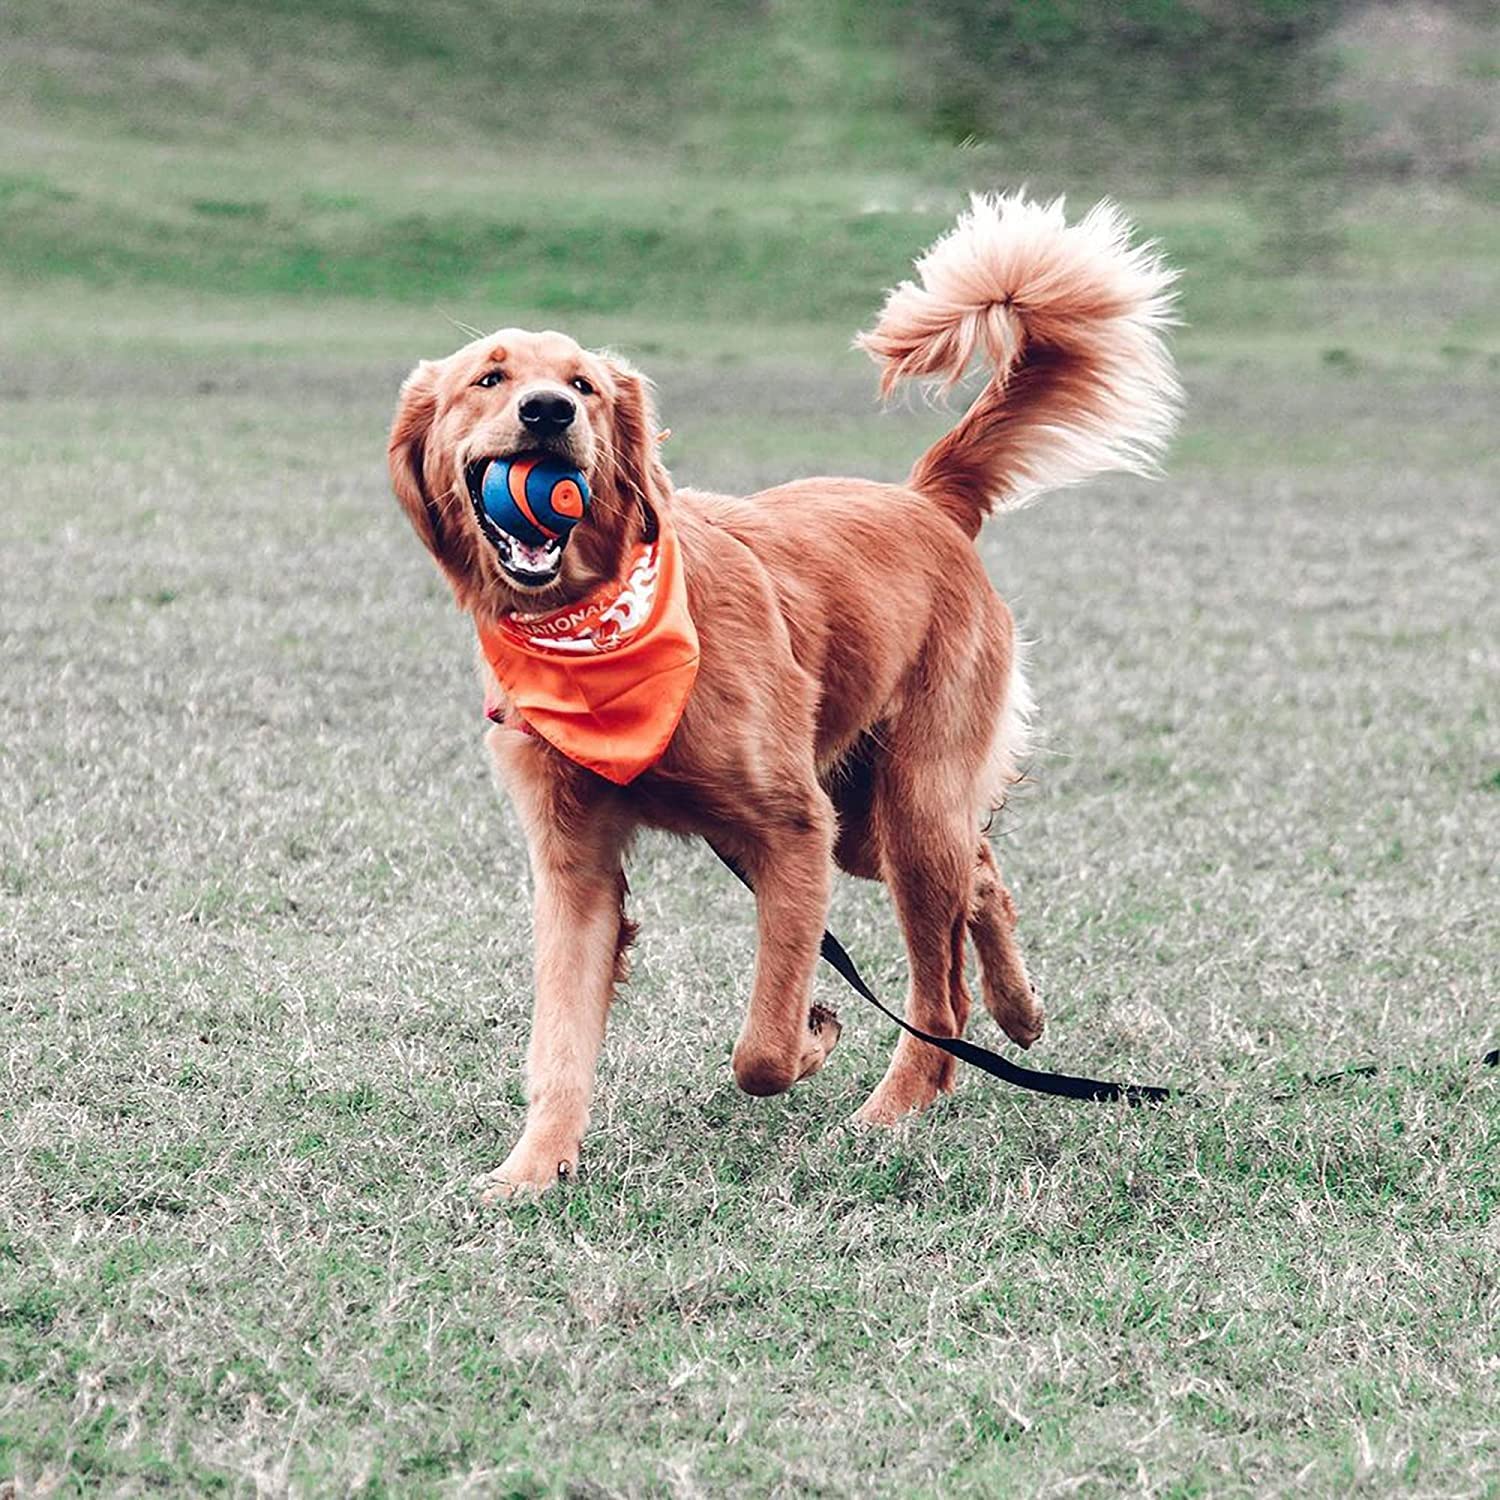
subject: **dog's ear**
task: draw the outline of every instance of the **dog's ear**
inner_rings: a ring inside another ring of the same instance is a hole
[[[444,555],[443,520],[440,507],[428,492],[424,475],[428,439],[437,412],[436,361],[422,360],[403,383],[388,443],[388,463],[394,491],[420,539],[441,563]]]
[[[438,362],[422,360],[404,382],[388,443],[388,463],[393,489],[419,538],[433,555],[448,580],[461,607],[466,607],[471,590],[471,555],[464,532],[445,509],[446,494],[434,494],[427,474],[433,456],[430,450],[432,428],[436,417]]]
[[[651,382],[617,355],[605,357],[616,389],[612,410],[612,451],[608,459],[611,487],[622,510],[627,510],[643,498],[658,510],[670,504],[671,480],[659,456],[658,429]]]

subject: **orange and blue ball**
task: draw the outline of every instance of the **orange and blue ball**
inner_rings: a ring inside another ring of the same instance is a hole
[[[530,546],[541,546],[549,541],[565,541],[572,530],[588,513],[591,496],[584,474],[561,459],[544,455],[493,459],[481,480],[481,498],[487,516],[500,529]]]

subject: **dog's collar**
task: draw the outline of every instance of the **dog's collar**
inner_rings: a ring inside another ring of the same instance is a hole
[[[688,607],[676,535],[667,517],[647,508],[647,533],[629,555],[621,577],[582,600],[544,614],[512,616],[477,626],[481,650],[504,692],[504,701],[486,699],[485,712],[493,720],[504,723],[513,711],[525,727],[570,759],[617,784],[627,784],[660,759],[678,725],[698,670],[698,638]]]

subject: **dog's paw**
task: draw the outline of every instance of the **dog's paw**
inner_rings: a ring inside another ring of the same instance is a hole
[[[477,1184],[481,1202],[488,1206],[518,1198],[538,1196],[556,1184],[574,1179],[578,1172],[578,1148],[565,1149],[540,1143],[534,1147],[522,1141],[500,1166],[481,1178]]]
[[[893,1129],[903,1120],[920,1112],[924,1105],[920,1102],[899,1097],[890,1091],[878,1090],[849,1118],[849,1124],[858,1129],[872,1130],[881,1129]]]
[[[785,1045],[786,1039],[796,1043],[798,1039],[773,1036],[768,1043],[763,1035],[747,1029],[736,1043],[732,1059],[732,1067],[738,1084],[747,1093],[758,1096],[781,1094],[798,1081],[811,1077],[821,1069],[840,1038],[842,1027],[836,1013],[827,1007],[812,1005],[808,1012],[806,1027],[800,1038],[800,1050],[794,1054]]]
[[[996,1017],[1008,1037],[1021,1048],[1029,1048],[1043,1033],[1045,1025],[1045,1012],[1034,990],[1028,986],[1027,996],[1013,998],[1004,1013]]]
[[[866,1102],[849,1120],[854,1127],[891,1129],[905,1119],[924,1111],[953,1086],[953,1069],[945,1065],[935,1073],[926,1069],[893,1064]]]

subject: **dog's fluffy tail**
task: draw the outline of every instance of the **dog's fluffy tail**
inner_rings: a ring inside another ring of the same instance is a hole
[[[882,365],[882,395],[907,377],[924,377],[951,388],[979,355],[992,377],[959,423],[916,462],[909,483],[940,506],[972,537],[996,506],[1015,506],[1043,491],[1114,469],[1150,474],[1173,428],[1181,393],[1161,330],[1174,321],[1170,288],[1175,276],[1152,244],[1130,245],[1130,226],[1113,203],[1100,202],[1077,225],[1067,225],[1061,198],[1042,206],[1019,195],[974,197],[955,227],[915,263],[919,282],[904,281],[890,293],[875,327],[855,340]]]

